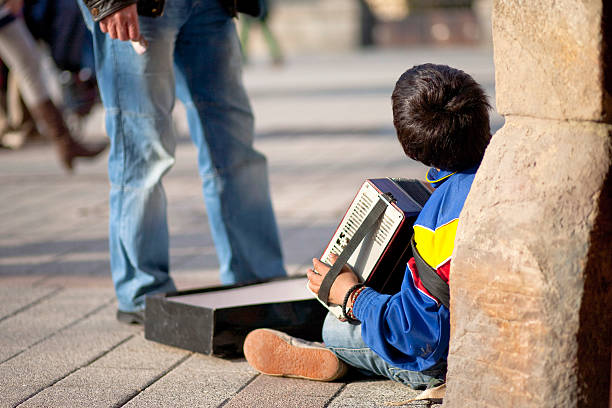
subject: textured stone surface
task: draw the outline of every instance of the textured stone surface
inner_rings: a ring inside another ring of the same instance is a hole
[[[158,373],[152,369],[131,369],[97,368],[87,367],[82,369],[51,387],[47,388],[39,394],[23,403],[19,407],[39,407],[44,408],[48,407],[101,408],[120,406],[128,399],[147,386]]]
[[[397,382],[367,381],[359,381],[347,384],[328,406],[330,408],[361,408],[388,407],[393,404],[398,404],[417,397],[422,391],[414,390],[407,386]],[[430,404],[426,401],[418,402],[414,401],[407,405],[413,408],[429,408]]]
[[[31,407],[65,406],[78,407],[98,407],[121,406],[186,360],[192,353],[182,350],[156,344],[145,340],[141,332],[115,348],[90,364],[78,369],[55,384],[43,390],[25,402],[22,406]]]
[[[238,360],[225,360],[214,357],[195,354],[189,357],[185,362],[153,384],[124,406],[129,407],[219,407],[225,401],[229,399],[254,377],[256,373],[244,359]]]
[[[62,290],[58,287],[54,288],[47,287],[41,288],[34,288],[26,293],[20,292],[9,286],[0,288],[0,297],[3,301],[0,304],[0,321],[6,319],[10,316],[31,307],[36,304],[53,295],[55,291]]]
[[[103,289],[78,289],[55,291],[52,296],[48,297],[17,314],[0,321],[0,362],[4,362],[18,355],[34,345],[44,340],[58,331],[71,326],[102,307],[113,301],[113,292]]]
[[[333,397],[345,384],[338,382],[323,383],[315,381],[259,375],[255,380],[250,383],[244,388],[223,407],[228,408],[240,408],[244,407],[259,408],[299,408],[303,407],[318,408],[326,407]]]
[[[612,126],[586,122],[565,122],[511,117],[493,139],[475,180],[460,220],[451,279],[452,333],[449,363],[449,379],[446,406],[535,407],[606,406],[609,387],[610,336],[612,313],[604,306],[612,301],[610,198],[610,168],[612,161]],[[588,305],[590,311],[581,312]]]
[[[609,52],[604,58],[604,41],[612,36],[612,23],[602,24],[604,18],[610,19],[612,5],[606,5],[607,1],[595,0],[576,1],[570,0],[544,0],[532,5],[516,0],[496,0],[493,12],[493,31],[498,111],[503,114],[531,116],[546,118],[612,121],[612,89],[611,58]]]
[[[14,406],[34,396],[63,378],[98,359],[120,344],[141,331],[133,327],[117,324],[114,313],[116,308],[108,306],[84,320],[65,330],[57,332],[45,340],[6,362],[0,366],[0,389],[2,393],[0,407]],[[51,399],[46,398],[47,406],[54,405]],[[20,293],[28,293],[23,288]],[[66,295],[70,294],[69,290]]]

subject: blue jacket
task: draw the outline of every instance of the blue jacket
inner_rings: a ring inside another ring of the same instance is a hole
[[[386,361],[396,367],[413,371],[423,371],[429,369],[441,360],[446,360],[448,352],[450,328],[450,319],[449,310],[435,299],[422,285],[412,258],[407,266],[400,292],[394,295],[381,294],[368,287],[356,298],[353,311],[355,315],[361,322],[361,333],[366,344]],[[476,171],[476,167],[465,171],[454,173],[442,170],[430,169],[426,179],[434,186],[435,190],[418,216],[414,226],[416,246],[425,261],[437,270],[438,274],[448,282],[448,275],[458,219],[473,180]]]

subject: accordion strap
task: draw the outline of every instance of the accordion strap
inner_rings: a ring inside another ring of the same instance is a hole
[[[443,280],[438,274],[435,269],[428,264],[422,257],[416,248],[413,234],[411,241],[412,253],[415,260],[416,268],[422,283],[429,293],[441,302],[445,306],[450,309],[449,304],[450,302],[449,287],[448,283]]]
[[[323,279],[318,294],[318,298],[327,305],[329,305],[328,300],[331,287],[339,274],[342,268],[346,263],[359,244],[370,230],[374,227],[376,223],[383,215],[388,205],[393,199],[390,194],[386,193],[380,195],[378,200],[374,206],[370,211],[353,236],[340,254],[337,259]]]

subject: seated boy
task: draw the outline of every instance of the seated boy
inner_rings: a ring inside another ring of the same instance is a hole
[[[361,285],[353,272],[346,265],[331,287],[329,301],[341,305],[346,301],[344,312],[350,322],[342,322],[329,313],[323,325],[323,344],[306,342],[269,329],[257,329],[245,338],[244,352],[248,362],[257,370],[265,374],[329,381],[339,378],[347,371],[347,364],[365,373],[384,376],[419,390],[444,383],[449,342],[449,310],[424,287],[413,257],[408,263],[399,294],[386,295]],[[459,216],[490,137],[487,97],[481,87],[465,72],[446,66],[426,64],[412,67],[399,78],[392,95],[393,118],[398,138],[407,156],[432,167],[427,174],[427,180],[435,189],[414,224],[414,238],[418,254],[447,284]],[[307,272],[310,290],[317,293],[329,266],[313,258],[313,268]]]

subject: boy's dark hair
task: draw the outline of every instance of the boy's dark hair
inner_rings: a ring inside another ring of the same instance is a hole
[[[393,120],[397,135],[406,155],[429,166],[451,171],[461,171],[480,163],[491,137],[488,111],[490,107],[483,89],[466,72],[443,65],[425,64],[416,66],[406,71],[398,80],[392,95]]]

